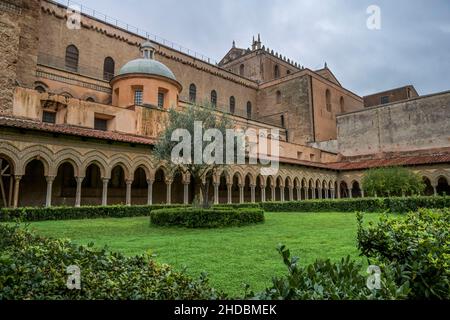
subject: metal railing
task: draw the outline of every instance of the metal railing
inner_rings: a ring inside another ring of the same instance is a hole
[[[188,55],[196,59],[212,64],[218,64],[218,61],[210,58],[203,54],[188,48],[169,40],[151,33],[141,28],[136,27],[129,24],[118,19],[109,16],[94,9],[85,6],[75,1],[69,0],[53,0],[54,2],[68,7],[75,6],[79,9],[81,13],[85,15],[106,23],[128,32],[133,33],[146,39],[151,40],[161,45],[165,46],[183,53]]]

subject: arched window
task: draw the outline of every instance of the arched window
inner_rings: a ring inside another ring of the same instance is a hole
[[[107,81],[109,81],[114,77],[115,71],[115,62],[111,57],[107,57],[104,61],[103,75],[103,79]]]
[[[240,71],[239,71],[241,76],[244,76],[245,68],[245,67],[242,63],[240,66]]]
[[[276,103],[279,104],[282,102],[282,96],[280,91],[277,91],[276,94]]]
[[[76,46],[72,45],[70,45],[66,48],[65,65],[67,70],[74,72],[78,72],[78,71],[79,51]]]
[[[275,65],[274,70],[274,78],[276,79],[280,77],[280,69],[278,65]]]
[[[230,98],[230,113],[233,114],[235,113],[235,104],[236,106],[235,98],[236,97],[232,96]]]
[[[212,106],[216,107],[217,105],[217,92],[214,90],[212,90],[211,93],[211,102]]]
[[[280,123],[282,128],[285,128],[285,119],[284,115],[281,115],[280,118]]]
[[[331,93],[329,89],[327,89],[326,92],[326,110],[329,112],[331,112],[332,108],[331,103]]]
[[[252,117],[252,105],[250,101],[248,101],[247,104],[247,118],[251,119]]]
[[[196,85],[194,84],[190,84],[189,91],[189,100],[191,103],[195,103],[196,101],[196,96],[197,92]]]
[[[345,112],[345,102],[344,97],[341,97],[340,100],[340,112],[343,113]]]

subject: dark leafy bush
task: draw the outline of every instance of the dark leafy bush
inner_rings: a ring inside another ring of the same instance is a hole
[[[403,219],[394,219],[384,216],[377,225],[370,224],[368,228],[363,227],[363,216],[359,215],[358,245],[362,254],[370,258],[371,263],[380,265],[393,263],[405,271],[396,275],[397,283],[403,282],[405,278],[410,281],[411,290],[410,299],[450,299],[450,287],[449,283],[450,275],[450,209],[436,210],[427,210],[423,209],[415,213],[410,213]]]
[[[215,228],[235,226],[242,226],[264,222],[264,212],[262,209],[254,208],[241,208],[237,209],[220,207],[218,208],[205,209],[193,208],[171,208],[152,211],[150,217],[151,224],[161,226],[177,226],[191,228]]]
[[[112,253],[105,250],[98,250],[91,247],[77,246],[66,241],[49,239],[36,236],[23,229],[4,225],[0,225],[0,300],[118,300],[140,300],[191,299],[189,300],[223,298],[222,294],[218,293],[210,287],[206,278],[202,276],[198,280],[194,280],[183,273],[177,272],[167,265],[160,265],[152,261],[147,256],[140,256],[129,258],[117,253]],[[72,265],[77,265],[81,270],[81,290],[69,290],[66,286],[68,275],[66,269]]]
[[[393,279],[393,275],[390,268],[382,269],[381,286],[381,290],[371,290],[367,285],[367,276],[362,273],[363,269],[361,264],[353,261],[348,257],[335,264],[329,260],[318,260],[314,263],[304,267],[299,265],[299,259],[296,257],[291,258],[289,250],[284,246],[280,246],[278,249],[289,272],[287,276],[281,278],[275,277],[272,281],[272,286],[260,293],[252,293],[247,294],[246,298],[266,300],[379,300],[404,299],[407,297],[409,290],[407,281],[402,286],[397,286]]]
[[[289,202],[271,202],[261,203],[260,206],[267,212],[356,212],[360,211],[365,212],[382,212],[389,211],[395,213],[407,213],[411,211],[416,211],[421,208],[443,208],[450,207],[450,197],[395,197],[393,198],[360,198],[348,199],[326,200],[313,200]]]

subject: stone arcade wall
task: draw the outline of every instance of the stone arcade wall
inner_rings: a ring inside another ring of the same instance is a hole
[[[0,0],[0,68],[1,72],[0,81],[0,114],[11,114],[14,88],[18,84],[27,87],[33,87],[35,79],[35,74],[37,58],[38,35],[37,25],[39,22],[39,1],[35,0]]]
[[[374,154],[385,152],[395,152],[450,147],[450,92],[443,92],[406,101],[368,109],[338,116],[337,120],[339,151],[345,156],[352,156]]]

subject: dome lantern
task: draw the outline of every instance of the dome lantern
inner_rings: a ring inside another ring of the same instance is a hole
[[[142,57],[145,59],[149,59],[153,60],[154,59],[155,47],[150,41],[145,41],[147,42],[142,43],[140,47],[141,49]]]

